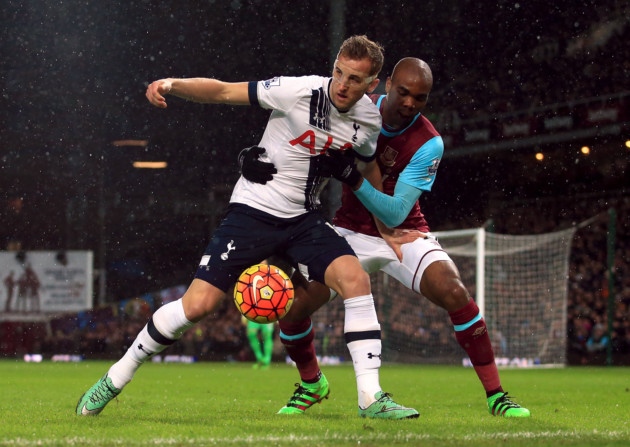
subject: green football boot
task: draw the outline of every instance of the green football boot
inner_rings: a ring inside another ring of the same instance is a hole
[[[329,394],[329,385],[326,378],[323,374],[318,382],[311,384],[303,382],[300,384],[295,384],[297,388],[287,404],[279,410],[277,414],[302,414],[313,405],[320,402],[325,398],[327,399]]]
[[[500,392],[493,395],[487,399],[489,413],[495,416],[500,416],[508,418],[525,418],[530,417],[530,411],[526,408],[522,407],[510,399],[507,392]]]
[[[359,408],[358,412],[359,416],[366,418],[385,419],[410,419],[419,417],[419,413],[415,409],[402,406],[393,401],[390,394],[380,391],[374,396],[377,400],[365,409]]]
[[[114,387],[110,378],[106,374],[85,393],[81,397],[77,403],[76,412],[77,415],[90,416],[94,416],[99,414],[103,410],[107,403],[120,394],[121,390]]]

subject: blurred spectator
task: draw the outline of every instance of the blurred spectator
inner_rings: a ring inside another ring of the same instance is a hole
[[[586,342],[586,351],[590,354],[600,354],[605,353],[610,342],[609,338],[606,334],[606,328],[602,324],[598,324],[594,326],[591,334],[588,338]]]

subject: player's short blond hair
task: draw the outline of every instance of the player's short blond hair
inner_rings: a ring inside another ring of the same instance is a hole
[[[381,70],[384,62],[384,49],[380,43],[369,40],[366,35],[356,35],[348,38],[343,42],[336,57],[343,56],[353,60],[358,60],[368,58],[371,62],[370,76],[376,77]]]

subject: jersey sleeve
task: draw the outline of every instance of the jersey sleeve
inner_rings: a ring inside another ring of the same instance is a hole
[[[401,224],[408,215],[411,209],[421,195],[422,191],[412,186],[399,182],[395,185],[394,195],[390,196],[377,190],[365,179],[358,190],[354,191],[357,197],[369,211],[386,225],[393,228]]]
[[[423,191],[430,191],[434,182],[441,157],[443,153],[443,142],[441,137],[437,136],[427,142],[416,152],[407,166],[401,173],[395,186],[393,197],[377,190],[367,181],[363,181],[360,187],[355,193],[365,207],[388,227],[395,227],[401,224],[406,218]]]
[[[410,162],[401,173],[397,182],[402,182],[419,189],[423,191],[431,191],[434,182],[436,177],[438,167],[443,154],[444,149],[443,140],[439,135],[427,141],[416,153],[415,153]]]
[[[363,145],[355,149],[355,154],[356,158],[366,163],[370,162],[376,158],[376,149],[378,134],[378,130],[371,133],[369,138],[365,141]]]
[[[274,77],[274,78],[262,81],[252,82],[249,83],[249,88],[250,104],[257,105],[265,109],[277,110],[285,112],[291,109],[299,99],[305,90],[305,78],[293,77]]]

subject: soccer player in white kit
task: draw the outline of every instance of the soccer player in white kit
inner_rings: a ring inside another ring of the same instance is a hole
[[[377,159],[383,180],[383,193],[378,192],[368,183],[361,180],[358,172],[353,173],[352,162],[332,151],[328,155],[337,155],[329,161],[330,172],[344,182],[341,207],[336,213],[333,222],[355,251],[364,269],[369,273],[381,270],[407,287],[448,311],[458,342],[468,355],[486,394],[488,411],[493,415],[507,417],[530,417],[530,412],[513,401],[502,388],[487,328],[477,306],[462,283],[457,267],[432,235],[418,202],[420,195],[431,190],[444,149],[442,138],[428,119],[421,114],[433,85],[432,73],[427,63],[416,58],[405,58],[398,62],[386,84],[386,95],[370,95],[381,112],[383,124],[377,145]],[[305,299],[299,289],[291,310],[280,323],[280,337],[291,358],[295,361],[303,382],[308,384],[312,377],[322,375],[316,360],[313,343],[314,333],[309,315],[330,298],[328,289],[314,282],[308,285],[310,295]],[[301,413],[310,406],[308,397],[298,391],[280,412]],[[272,165],[256,165],[249,154],[241,153],[242,174],[248,179],[247,166],[259,166],[261,170]],[[372,218],[371,213],[376,216],[392,230]],[[275,176],[268,176],[268,183],[275,182]]]
[[[317,158],[329,150],[351,150],[366,163],[363,175],[376,184],[380,184],[380,176],[374,160],[376,141],[381,124],[380,113],[365,94],[376,87],[383,62],[382,47],[363,36],[353,36],[342,43],[331,76],[279,77],[264,81],[229,83],[207,78],[159,79],[148,86],[145,96],[153,106],[166,108],[166,94],[197,102],[239,105],[256,105],[272,111],[260,145],[267,148],[266,159],[275,165],[278,171],[274,181],[266,184],[253,183],[241,177],[235,185],[225,217],[215,231],[201,259],[194,279],[181,299],[162,306],[154,313],[125,354],[79,400],[76,407],[77,415],[97,415],[131,381],[138,368],[153,355],[162,351],[181,337],[182,333],[213,311],[244,269],[275,254],[280,254],[294,264],[306,266],[309,275],[333,289],[343,297],[346,309],[344,327],[357,378],[360,410],[369,417],[397,419],[418,417],[417,411],[397,404],[380,388],[378,371],[380,367],[380,329],[370,288],[370,280],[347,242],[326,221],[319,210],[319,195],[327,180],[319,175]],[[318,395],[319,401],[328,395],[328,383],[322,380]]]

